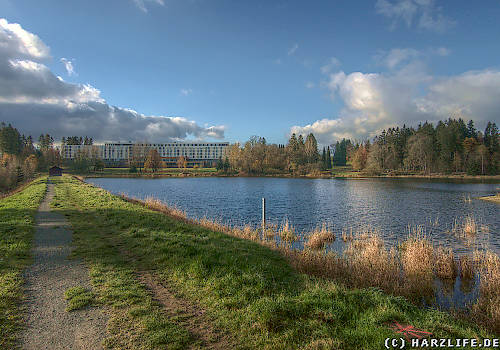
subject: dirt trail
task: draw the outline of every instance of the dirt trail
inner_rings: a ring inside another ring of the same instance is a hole
[[[182,320],[182,324],[200,344],[194,344],[187,349],[202,349],[219,350],[232,349],[236,347],[236,343],[229,336],[229,335],[214,328],[210,319],[206,316],[206,312],[202,307],[182,298],[177,297],[165,281],[162,281],[149,271],[145,271],[139,268],[136,272],[136,277],[146,288],[154,300],[162,305],[164,313],[169,317]],[[124,258],[134,265],[138,266],[138,258],[133,254],[127,250],[113,238],[108,238],[108,241],[117,248]]]
[[[200,341],[202,349],[231,349],[235,346],[229,338],[225,335],[215,331],[211,323],[205,316],[205,311],[201,308],[175,296],[166,284],[158,282],[154,276],[147,272],[142,271],[137,274],[139,280],[144,284],[152,295],[154,300],[160,303],[163,307],[163,311],[169,316],[183,319],[183,324],[195,338]],[[199,348],[191,346],[190,349]]]
[[[52,350],[61,349],[102,349],[102,342],[105,336],[107,319],[101,311],[93,307],[70,312],[65,311],[66,303],[64,296],[65,291],[71,287],[80,286],[90,289],[90,283],[87,269],[81,261],[67,259],[71,251],[72,233],[64,216],[50,210],[50,203],[54,195],[54,184],[49,184],[46,196],[40,206],[36,219],[36,227],[33,254],[34,262],[32,266],[28,268],[25,275],[27,300],[26,305],[26,329],[22,338],[21,345],[23,349],[48,349]]]

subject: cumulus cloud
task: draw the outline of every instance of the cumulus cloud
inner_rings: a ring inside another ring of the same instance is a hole
[[[148,8],[146,7],[146,3],[156,3],[156,4],[161,6],[165,6],[165,4],[163,0],[133,0],[134,4],[142,11],[145,13],[148,13]]]
[[[342,71],[329,74],[324,85],[329,91],[332,97],[341,101],[343,106],[338,115],[332,118],[322,118],[310,124],[292,127],[289,133],[306,134],[311,132],[316,135],[320,143],[327,144],[344,137],[360,140],[373,137],[383,129],[404,124],[414,126],[421,122],[429,121],[434,122],[448,117],[458,111],[465,119],[474,119],[481,128],[487,121],[498,120],[498,110],[500,110],[500,70],[469,71],[457,76],[443,77],[432,76],[427,73],[423,64],[417,60],[409,62],[397,69],[382,73],[372,73],[354,72],[347,74]]]
[[[62,62],[64,66],[69,77],[70,76],[76,75],[76,73],[74,70],[73,62],[72,61],[65,58],[61,58],[61,64]]]
[[[299,46],[296,42],[288,51],[288,56],[294,55],[297,50],[298,50]]]
[[[5,19],[0,19],[0,120],[12,123],[24,133],[35,136],[45,131],[57,138],[73,134],[91,135],[96,140],[104,141],[111,140],[142,140],[157,141],[182,140],[189,136],[199,138],[209,137],[216,138],[224,138],[224,126],[200,126],[195,122],[183,117],[148,116],[126,108],[111,106],[102,98],[99,90],[87,84],[72,84],[55,75],[41,61],[49,57],[49,49],[38,37],[24,30],[20,25],[8,23]]]
[[[39,37],[25,30],[18,23],[8,23],[6,19],[0,18],[0,58],[5,58],[10,59],[14,58],[19,59],[24,59],[41,60],[49,58],[49,48],[41,41]]]
[[[405,23],[408,28],[415,26],[416,28],[441,33],[454,26],[456,22],[442,14],[442,9],[436,6],[434,0],[395,0],[394,2],[387,0],[377,0],[375,7],[376,7],[376,12],[389,18],[393,21],[391,25],[393,29],[401,22]]]

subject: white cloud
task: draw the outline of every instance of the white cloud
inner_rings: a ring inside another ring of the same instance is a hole
[[[280,59],[276,59],[272,62],[275,64],[280,65],[282,62],[282,60]]]
[[[39,37],[25,30],[18,23],[8,23],[6,19],[0,18],[0,57],[7,58],[43,60],[50,57],[49,53],[50,51],[48,47],[41,41]]]
[[[413,125],[426,121],[435,122],[448,117],[459,110],[465,119],[473,119],[479,127],[483,127],[487,121],[498,121],[498,112],[500,108],[500,70],[469,71],[456,76],[444,77],[433,77],[426,73],[425,66],[414,60],[396,70],[385,73],[372,73],[354,72],[347,74],[341,71],[329,75],[324,85],[330,92],[333,97],[341,100],[343,107],[335,118],[322,118],[310,124],[291,127],[290,133],[306,134],[313,131],[320,143],[327,144],[344,137],[353,138],[358,140],[372,137],[383,129],[394,126]]]
[[[137,7],[142,11],[145,13],[148,13],[148,10],[146,6],[146,3],[150,2],[152,3],[156,3],[156,4],[161,6],[165,6],[165,4],[163,0],[132,0]]]
[[[75,71],[74,70],[73,62],[72,61],[65,58],[61,58],[61,64],[62,62],[64,66],[69,77],[70,76],[76,75]]]
[[[288,51],[288,56],[294,55],[296,51],[297,51],[299,47],[298,43],[295,43]]]
[[[328,63],[321,67],[320,70],[323,74],[326,74],[330,72],[335,68],[339,67],[341,64],[340,60],[335,57],[331,57],[328,62]]]
[[[316,86],[315,83],[309,81],[309,82],[306,83],[305,86],[307,89],[311,89],[315,87]]]
[[[437,48],[430,48],[423,50],[418,50],[411,48],[395,48],[388,51],[379,51],[375,57],[375,61],[391,70],[393,70],[409,64],[410,63],[415,64],[415,62],[419,62],[430,59],[431,57],[436,56],[444,57],[450,55],[452,51],[447,48],[443,47],[439,47]]]
[[[181,95],[186,96],[190,95],[191,93],[192,95],[193,90],[191,89],[184,89],[184,88],[180,90]]]
[[[47,132],[56,138],[74,134],[91,135],[97,141],[116,140],[144,140],[157,141],[180,140],[190,136],[198,138],[224,138],[225,126],[200,126],[196,122],[180,116],[148,116],[127,108],[111,106],[102,98],[99,90],[88,84],[72,84],[53,74],[48,67],[38,61],[49,56],[49,49],[34,35],[27,32],[18,25],[9,24],[6,20],[0,18],[0,120],[12,123],[24,133],[36,136],[43,132]]]
[[[386,55],[382,55],[381,60],[382,62],[387,68],[392,69],[396,68],[397,66],[410,60],[418,57],[421,54],[417,50],[409,48],[405,48],[401,49],[400,48],[396,48],[389,51]]]
[[[405,23],[408,28],[414,26],[420,29],[441,33],[456,25],[455,21],[443,15],[440,7],[435,6],[434,0],[394,0],[394,2],[387,0],[377,0],[375,7],[377,13],[381,14],[393,20],[391,26],[393,30],[400,22]]]

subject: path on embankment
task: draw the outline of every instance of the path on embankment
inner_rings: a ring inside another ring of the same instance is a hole
[[[50,203],[54,196],[54,185],[49,183],[46,195],[40,206],[36,219],[36,227],[33,254],[34,263],[25,272],[27,301],[26,306],[26,328],[22,338],[21,345],[22,349],[49,349],[53,350],[62,349],[102,349],[102,342],[105,337],[107,318],[99,309],[93,307],[69,312],[65,310],[67,305],[64,294],[67,289],[78,286],[91,289],[87,268],[82,261],[68,258],[71,252],[72,233],[64,216],[51,210]]]

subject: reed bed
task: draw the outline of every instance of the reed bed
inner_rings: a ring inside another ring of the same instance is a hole
[[[321,227],[317,227],[314,231],[310,233],[304,245],[307,249],[320,250],[326,247],[327,244],[335,241],[335,235],[331,229],[324,223]]]
[[[463,283],[474,281],[476,275],[479,275],[479,299],[470,309],[469,315],[495,331],[500,333],[500,258],[495,253],[485,250],[475,252],[473,256],[467,255],[457,258],[451,249],[438,246],[434,247],[427,237],[423,226],[409,226],[407,239],[391,248],[386,247],[379,231],[368,226],[355,231],[343,230],[341,235],[346,247],[342,255],[323,249],[336,238],[334,232],[324,224],[311,232],[298,234],[287,218],[280,224],[267,224],[264,228],[247,225],[240,227],[223,223],[219,220],[204,218],[197,220],[189,219],[182,210],[169,207],[157,199],[149,198],[143,201],[122,196],[123,199],[135,203],[139,203],[148,208],[203,227],[240,238],[250,240],[279,251],[296,270],[313,276],[337,280],[347,286],[359,288],[376,287],[390,294],[403,296],[417,303],[434,298],[434,280],[439,279],[448,287],[459,275]],[[472,216],[468,216],[461,222],[456,221],[456,229],[468,235],[476,235],[478,224]],[[303,239],[304,250],[295,249],[292,243]]]

